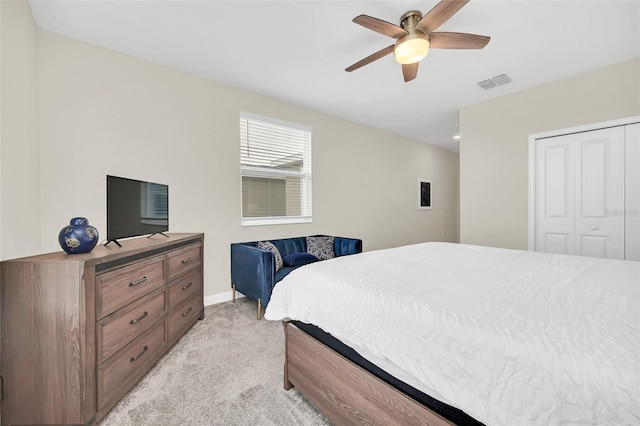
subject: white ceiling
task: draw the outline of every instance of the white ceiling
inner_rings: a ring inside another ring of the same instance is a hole
[[[473,33],[492,36],[489,44],[482,50],[432,50],[420,64],[418,77],[410,83],[403,82],[401,67],[390,55],[351,73],[343,71],[347,66],[390,44],[394,40],[350,22],[356,15],[365,14],[397,24],[401,14],[414,9],[426,12],[438,3],[433,0],[398,1],[67,1],[30,1],[37,25],[41,28],[245,89],[455,151],[459,148],[453,137],[457,132],[459,108],[485,100],[568,77],[640,56],[640,1],[501,1],[473,0],[437,30]],[[514,82],[485,91],[475,83],[506,72]]]

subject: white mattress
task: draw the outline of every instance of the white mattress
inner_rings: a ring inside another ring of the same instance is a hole
[[[425,243],[335,258],[298,268],[276,285],[265,314],[268,320],[293,319],[316,325],[356,350],[365,358],[421,391],[463,411],[487,425],[640,425],[640,262],[607,260],[444,243]]]

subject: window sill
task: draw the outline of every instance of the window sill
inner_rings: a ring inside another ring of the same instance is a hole
[[[309,223],[313,222],[311,217],[270,217],[268,218],[245,218],[241,219],[241,226],[251,226],[274,225],[292,224]]]

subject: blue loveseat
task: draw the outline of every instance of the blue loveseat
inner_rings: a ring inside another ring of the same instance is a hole
[[[276,271],[276,258],[273,252],[265,249],[258,248],[259,241],[231,243],[231,282],[234,303],[236,290],[253,300],[257,301],[258,307],[257,319],[261,319],[261,310],[262,306],[266,307],[270,299],[273,287],[293,270],[302,265],[294,260],[290,264],[286,264]],[[307,237],[288,238],[267,240],[276,247],[281,257],[294,258],[300,253],[307,253]],[[333,237],[333,253],[336,257],[354,254],[362,252],[362,240],[342,237]],[[322,234],[311,237],[326,237]]]

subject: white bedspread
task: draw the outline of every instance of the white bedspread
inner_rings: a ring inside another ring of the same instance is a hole
[[[327,260],[296,269],[275,287],[264,317],[270,320],[292,319],[314,324],[355,349],[365,358],[407,383],[489,425],[640,425],[640,262],[607,260],[445,243],[425,243]]]

